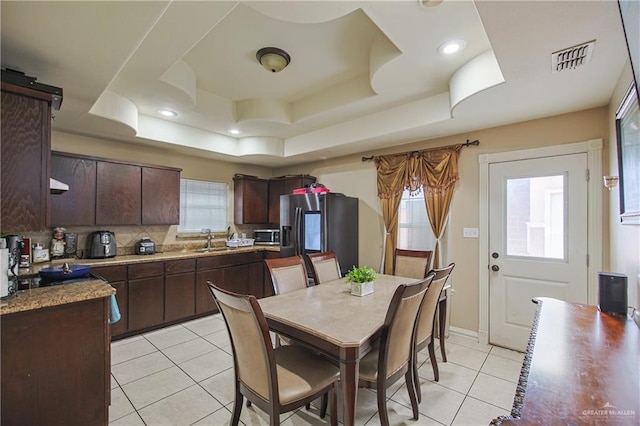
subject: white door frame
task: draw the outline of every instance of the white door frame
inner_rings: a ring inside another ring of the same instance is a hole
[[[588,273],[588,303],[595,305],[597,296],[597,273],[602,267],[602,231],[603,227],[602,202],[602,159],[603,139],[593,139],[588,141],[568,144],[522,150],[479,155],[479,169],[480,173],[479,188],[479,299],[479,321],[478,338],[480,343],[489,344],[489,237],[488,233],[489,223],[489,165],[492,163],[580,153],[587,153],[587,166],[589,170],[588,193],[588,254],[589,258]]]

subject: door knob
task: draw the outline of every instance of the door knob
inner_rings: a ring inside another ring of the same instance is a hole
[[[497,252],[493,252],[491,256],[495,259],[499,257],[499,254]]]
[[[500,269],[498,265],[494,265],[491,267],[492,271],[493,271],[497,272]]]

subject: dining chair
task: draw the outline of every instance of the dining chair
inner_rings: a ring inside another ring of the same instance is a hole
[[[411,284],[401,284],[395,291],[387,311],[384,323],[381,329],[379,344],[362,358],[359,365],[359,386],[377,390],[377,402],[381,425],[389,425],[386,401],[386,389],[404,375],[406,385],[409,395],[413,412],[413,419],[417,420],[419,416],[413,370],[416,322],[422,305],[422,301],[433,278],[432,273],[425,278]]]
[[[275,295],[283,294],[292,291],[308,287],[309,286],[307,270],[303,257],[299,255],[289,257],[268,259],[264,260],[267,266],[271,279]]]
[[[230,338],[234,361],[235,395],[231,425],[238,426],[244,397],[270,415],[270,425],[280,425],[280,413],[285,413],[306,405],[316,398],[330,399],[331,412],[330,417],[331,425],[337,426],[337,385],[339,378],[339,369],[325,358],[299,345],[288,345],[274,348],[266,320],[255,296],[236,294],[219,288],[208,280],[207,284],[217,306],[225,321]],[[326,408],[320,412],[320,417],[325,418]]]
[[[329,251],[327,252],[308,254],[306,256],[310,266],[315,285],[329,281],[336,280],[342,277],[338,259],[334,251]]]
[[[455,265],[454,263],[450,263],[447,267],[433,270],[429,273],[433,275],[433,279],[423,300],[421,311],[417,322],[416,335],[416,345],[413,368],[414,372],[418,402],[421,402],[421,391],[419,378],[417,368],[417,352],[427,347],[434,374],[435,381],[439,381],[439,372],[435,355],[434,346],[434,325],[436,321],[436,310],[442,290],[452,271]]]
[[[432,255],[432,251],[396,249],[395,251],[394,264],[394,275],[420,279],[426,277],[430,268]]]

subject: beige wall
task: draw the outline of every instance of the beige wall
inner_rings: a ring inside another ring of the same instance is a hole
[[[456,267],[452,276],[452,284],[456,291],[451,303],[451,325],[476,332],[479,325],[479,312],[478,301],[480,272],[478,268],[479,248],[477,239],[462,239],[463,227],[480,227],[479,218],[479,154],[507,151],[585,141],[591,139],[602,138],[606,148],[609,140],[608,121],[608,108],[602,107],[574,113],[526,122],[400,146],[366,154],[365,155],[408,151],[430,147],[462,143],[468,139],[480,141],[480,146],[463,148],[459,161],[460,177],[452,203],[449,227],[449,243],[446,260],[456,262]],[[376,192],[376,176],[374,162],[362,162],[359,155],[305,165],[304,171],[317,177],[319,181],[335,192],[342,192],[360,199],[359,219],[360,223],[359,242],[360,251],[359,258],[360,263],[379,267],[382,254],[383,224]],[[284,168],[276,170],[276,175],[291,172]],[[606,259],[609,252],[603,247]]]
[[[619,192],[617,188],[609,192],[609,201],[608,205],[610,210],[609,224],[610,234],[610,256],[609,261],[610,267],[609,271],[626,274],[628,278],[628,292],[629,298],[628,302],[630,306],[640,307],[640,225],[621,224],[619,217]],[[609,137],[612,142],[608,146],[609,157],[604,169],[604,174],[618,175],[617,152],[615,124],[615,113],[625,93],[632,81],[631,67],[627,64],[621,75],[611,100],[608,112],[609,132]]]

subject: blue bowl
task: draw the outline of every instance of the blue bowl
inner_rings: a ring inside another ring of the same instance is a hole
[[[59,266],[43,268],[39,271],[39,275],[42,280],[47,282],[58,281],[62,281],[82,277],[89,275],[90,271],[90,265],[69,265],[69,268],[66,272],[62,265]]]

